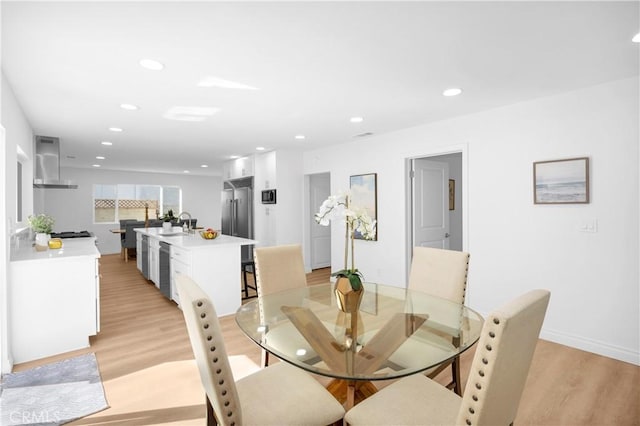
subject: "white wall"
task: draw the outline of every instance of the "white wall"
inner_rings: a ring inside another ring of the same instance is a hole
[[[15,97],[11,88],[3,73],[1,73],[0,86],[0,121],[5,129],[5,138],[0,149],[3,153],[0,161],[4,178],[4,182],[2,194],[4,207],[1,211],[3,215],[2,219],[5,231],[2,236],[3,244],[12,237],[15,230],[26,225],[26,219],[33,211],[32,182],[30,178],[33,174],[33,135],[31,127]],[[5,373],[11,371],[13,361],[10,355],[9,340],[7,322],[7,300],[8,276],[4,280],[0,279],[0,372]],[[23,220],[20,224],[16,222],[17,202],[17,149],[18,145],[29,159],[23,163],[24,186],[23,191]],[[8,256],[1,256],[0,261],[0,267],[6,275],[8,268]]]
[[[548,288],[552,295],[542,334],[542,338],[639,364],[639,200],[638,150],[639,132],[638,79],[633,78],[608,83],[553,97],[545,98],[317,150],[304,154],[304,174],[331,171],[333,193],[348,186],[349,175],[378,172],[379,241],[375,242],[356,241],[357,267],[364,272],[368,280],[403,285],[406,281],[406,224],[404,159],[452,146],[468,145],[468,249],[471,254],[467,305],[485,314],[510,299],[532,288]],[[591,203],[587,205],[533,205],[532,165],[534,161],[575,157],[589,156],[591,164]],[[332,238],[332,266],[339,268],[343,241],[335,228]],[[578,228],[595,218],[598,225],[598,233],[583,233]]]
[[[61,176],[78,184],[78,189],[34,189],[36,198],[42,197],[44,201],[44,213],[54,216],[55,222],[54,231],[74,231],[89,230],[97,235],[99,251],[103,254],[119,253],[121,249],[119,235],[111,233],[110,229],[118,228],[120,224],[93,224],[93,184],[142,184],[179,186],[182,190],[182,209],[189,212],[193,218],[197,219],[197,226],[210,227],[220,230],[221,220],[221,195],[222,185],[220,177],[214,177],[128,172],[91,169],[61,168]]]

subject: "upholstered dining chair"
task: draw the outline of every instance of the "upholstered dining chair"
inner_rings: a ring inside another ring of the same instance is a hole
[[[256,247],[254,250],[255,276],[257,291],[259,297],[288,289],[305,287],[307,284],[301,245],[296,244],[286,245],[264,247]],[[262,366],[267,366],[269,362],[269,353],[262,349]]]
[[[413,290],[422,291],[455,302],[463,306],[465,299],[469,260],[470,255],[466,252],[426,247],[415,247],[412,260],[408,287]],[[434,378],[451,365],[451,380],[447,387],[454,390],[458,395],[462,395],[459,357],[457,356],[449,361],[429,370],[425,374],[430,378]]]
[[[262,369],[235,382],[231,369],[215,307],[204,291],[189,277],[179,274],[176,279],[182,309],[201,380],[206,393],[207,411],[207,425],[323,425],[327,425],[340,422],[344,415],[344,408],[317,380],[302,370],[283,362]]]
[[[364,425],[368,426],[397,424],[408,425],[513,425],[551,293],[546,290],[533,290],[518,297],[490,314],[484,323],[463,396],[458,396],[443,386],[421,374],[406,377],[382,389],[347,412],[345,419],[346,423],[353,426]]]

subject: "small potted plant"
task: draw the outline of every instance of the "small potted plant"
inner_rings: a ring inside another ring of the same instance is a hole
[[[172,228],[174,223],[178,221],[178,218],[174,216],[173,210],[169,209],[166,214],[162,217],[163,222],[163,229],[166,233],[167,232],[171,231]]]
[[[52,232],[52,228],[55,222],[52,217],[44,214],[40,214],[36,215],[30,215],[28,218],[28,222],[31,228],[35,234],[35,247],[37,251],[45,251],[48,247],[48,242],[50,239],[50,233]]]

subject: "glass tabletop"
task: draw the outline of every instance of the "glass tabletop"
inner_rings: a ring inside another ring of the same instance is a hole
[[[260,297],[240,307],[236,314],[236,321],[245,334],[260,346],[281,359],[313,373],[340,379],[355,380],[383,380],[401,377],[423,371],[448,360],[465,351],[478,340],[483,320],[478,313],[462,305],[418,291],[371,283],[364,283],[364,293],[358,314],[343,313],[337,306],[332,283],[289,290]]]

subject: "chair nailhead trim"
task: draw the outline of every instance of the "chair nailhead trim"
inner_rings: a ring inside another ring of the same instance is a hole
[[[473,414],[475,413],[475,410],[471,407],[470,406],[469,411],[472,415]]]
[[[471,421],[468,419],[466,419],[466,424],[470,426],[471,425],[472,425]]]
[[[217,369],[216,372],[216,374],[221,374],[221,369]]]
[[[485,375],[483,370],[479,370],[479,373],[478,374],[482,377],[486,376]]]
[[[488,365],[488,360],[485,358],[482,359],[483,364]]]
[[[217,349],[215,348],[217,347],[213,346],[211,348],[210,346],[210,351],[213,352]]]
[[[490,333],[489,331],[489,335],[491,338],[495,338],[495,333],[491,331]]]
[[[220,384],[218,385],[223,385],[224,383],[224,379],[221,379],[218,383]]]
[[[216,357],[214,357],[213,360],[214,363],[217,363],[218,362],[218,358]]]
[[[498,318],[494,318],[493,322],[497,325],[500,324],[500,320]]]
[[[207,336],[207,341],[211,341],[212,340],[212,336]]]
[[[476,383],[476,385],[475,385],[478,390],[481,390],[482,388],[481,384],[480,383]]]
[[[490,351],[492,350],[492,346],[488,344],[487,346],[486,344],[486,348],[489,352]]]
[[[202,301],[198,301],[197,304],[198,307],[200,307],[204,304],[203,303]]]
[[[201,313],[200,317],[204,319],[205,317],[206,319],[206,313],[202,312],[204,313]]]
[[[478,398],[475,394],[474,396],[473,394],[472,399],[477,402],[478,400]]]

